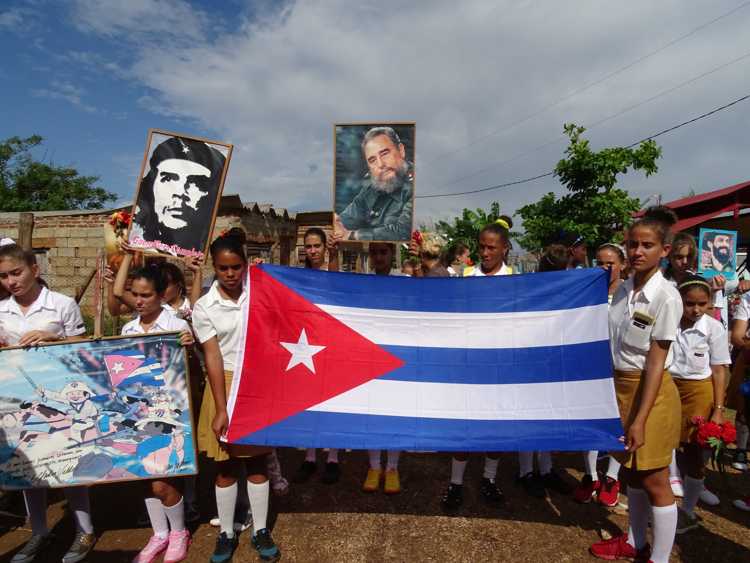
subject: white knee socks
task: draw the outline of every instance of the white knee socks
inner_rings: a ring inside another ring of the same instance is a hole
[[[462,461],[452,458],[451,467],[451,484],[462,485],[465,471],[467,463],[467,461]]]
[[[258,531],[267,527],[267,520],[269,501],[269,496],[270,486],[268,481],[258,484],[247,481],[247,489],[253,520],[253,534],[255,535]]]
[[[373,469],[378,470],[382,469],[381,462],[381,450],[369,450],[369,460],[370,468]]]
[[[484,469],[483,476],[486,479],[495,480],[499,463],[499,459],[492,459],[488,457],[485,457]]]
[[[671,505],[662,507],[652,507],[653,527],[653,546],[651,556],[652,563],[668,563],[675,537],[678,517],[678,512],[676,502]]]
[[[164,506],[158,498],[153,497],[145,499],[145,503],[150,522],[155,535],[161,538],[166,538],[169,533],[169,526]]]
[[[682,509],[687,513],[692,516],[695,507],[699,499],[701,493],[704,487],[704,479],[696,479],[686,475],[684,485],[684,495],[682,503]]]
[[[215,486],[215,492],[218,516],[220,523],[220,532],[226,534],[229,538],[234,537],[234,516],[238,489],[237,482],[227,487],[223,487]]]
[[[178,531],[182,531],[185,529],[184,506],[183,498],[179,498],[181,499],[174,505],[170,507],[164,506],[164,512],[169,522],[169,525],[172,532]]]
[[[586,474],[590,476],[594,482],[598,480],[597,467],[598,451],[593,450],[588,452],[584,453],[584,458],[585,468]]]

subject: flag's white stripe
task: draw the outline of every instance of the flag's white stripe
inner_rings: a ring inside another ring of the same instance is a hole
[[[562,420],[607,419],[619,417],[612,378],[566,382],[498,385],[426,383],[384,380],[373,380],[315,406],[307,410],[326,412],[426,418],[486,420]]]
[[[480,349],[511,348],[524,348],[546,346],[558,346],[608,340],[607,303],[571,309],[534,312],[499,313],[455,313],[421,312],[355,308],[330,305],[317,305],[322,309],[371,341],[380,345],[389,345],[419,347]]]

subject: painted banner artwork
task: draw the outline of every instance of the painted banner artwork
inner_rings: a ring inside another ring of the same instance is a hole
[[[185,352],[177,340],[177,334],[164,334],[63,343],[30,348],[11,348],[0,350],[0,488],[52,487],[197,474],[197,469]]]
[[[289,446],[456,451],[576,450],[621,450],[622,429],[614,391],[607,322],[607,273],[601,269],[472,278],[413,278],[335,273],[262,265],[249,268],[250,297],[243,339],[229,401],[230,417],[227,441],[232,443]]]

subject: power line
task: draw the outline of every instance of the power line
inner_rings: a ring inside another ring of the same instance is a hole
[[[677,37],[658,48],[605,75],[604,76],[577,89],[549,104],[504,127],[478,137],[461,147],[438,155],[426,161],[427,163],[441,160],[445,157],[463,151],[488,138],[502,133],[528,121],[554,107],[593,87],[598,85],[644,61],[717,22],[750,5],[750,0],[719,16],[694,28],[682,35]]]
[[[747,94],[726,104],[713,109],[705,113],[651,135],[640,140],[630,144],[625,148],[631,148],[641,143],[658,137],[708,117],[742,102],[750,99],[750,94]],[[507,187],[526,183],[546,177],[551,176],[555,173],[551,171],[549,172],[526,178],[483,188],[465,191],[446,194],[438,194],[416,195],[415,198],[425,199],[430,198],[449,197],[473,194],[485,192]]]
[[[693,83],[725,68],[750,57],[750,51],[732,60],[722,64],[647,98],[590,124],[583,124],[589,130],[644,105]],[[505,160],[491,164],[482,168],[474,170],[470,173],[451,180],[437,187],[439,188],[446,187],[496,168],[538,151],[559,141],[565,139],[565,135],[561,135],[523,152],[517,154]]]

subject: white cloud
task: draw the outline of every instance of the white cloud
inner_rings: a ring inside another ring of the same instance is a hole
[[[24,20],[24,12],[21,8],[15,7],[10,9],[0,12],[0,28],[10,29],[11,30],[20,28]]]
[[[736,0],[702,4],[686,11],[681,1],[616,3],[603,8],[599,2],[558,3],[506,2],[495,8],[482,1],[409,3],[393,0],[367,6],[344,0],[321,2],[300,1],[259,20],[248,21],[231,31],[211,36],[211,16],[176,0],[111,3],[77,0],[75,13],[79,27],[132,45],[135,58],[129,72],[150,92],[138,102],[156,114],[182,117],[189,131],[236,143],[226,191],[296,209],[330,208],[332,169],[332,124],[337,121],[410,120],[417,121],[417,193],[448,192],[491,185],[551,170],[566,144],[559,138],[564,121],[591,124],[736,57],[748,49],[742,42],[750,9],[741,10],[609,80],[563,102],[514,128],[502,129],[740,4]],[[659,175],[648,181],[637,175],[624,178],[623,185],[639,196],[661,191],[667,199],[685,194],[690,186],[700,192],[747,178],[744,142],[750,114],[740,107],[660,139],[665,154]],[[750,61],[746,60],[600,125],[590,131],[593,146],[624,145],[744,94]],[[418,200],[417,211],[421,217],[451,215],[465,206],[484,206],[496,198],[508,212],[538,198],[542,192],[561,189],[553,178],[538,182],[470,197]],[[466,144],[486,136],[467,150]]]
[[[181,0],[131,0],[116,2],[97,0],[76,0],[74,7],[74,21],[80,29],[111,37],[118,37],[125,33],[131,40],[147,40],[153,42],[175,42],[182,44],[188,41],[199,41],[205,39],[205,31],[209,20],[207,15],[191,7],[188,3]]]
[[[88,113],[99,113],[101,110],[84,102],[82,97],[86,91],[68,81],[60,80],[53,80],[50,85],[50,88],[45,88],[33,89],[31,92],[33,96],[40,98],[44,98],[56,100],[63,100],[68,102],[82,110]]]

